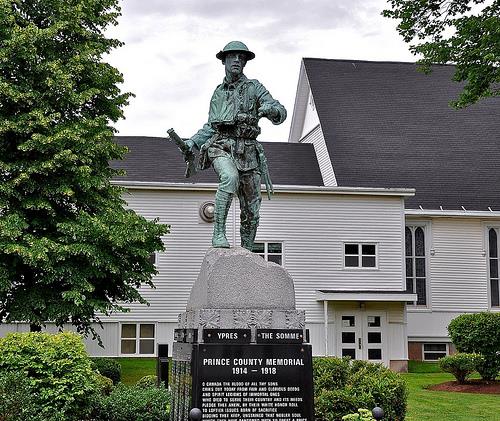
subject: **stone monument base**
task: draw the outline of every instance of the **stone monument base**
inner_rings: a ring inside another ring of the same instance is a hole
[[[312,370],[312,354],[305,325],[305,313],[295,309],[295,297],[292,279],[285,269],[273,263],[264,261],[261,257],[241,248],[231,249],[208,249],[185,312],[180,315],[173,348],[171,421],[189,421],[189,411],[196,407],[201,409],[204,421],[253,419],[313,421]]]

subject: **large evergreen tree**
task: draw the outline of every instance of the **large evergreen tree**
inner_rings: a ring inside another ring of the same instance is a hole
[[[431,72],[431,64],[456,64],[454,80],[460,82],[467,82],[458,99],[451,102],[454,107],[461,108],[472,104],[481,99],[500,95],[500,0],[388,0],[391,8],[383,12],[384,16],[397,19],[399,23],[397,29],[405,41],[410,44],[410,50],[419,57],[419,62],[426,73]]]
[[[0,0],[0,322],[25,321],[34,326],[41,326],[48,321],[61,325],[69,321],[84,333],[94,332],[90,324],[99,320],[98,315],[123,310],[119,302],[144,301],[136,289],[142,285],[152,285],[151,279],[156,270],[148,257],[155,251],[164,249],[160,236],[168,232],[168,227],[146,219],[125,208],[121,189],[111,184],[111,179],[117,172],[109,167],[110,160],[121,159],[127,150],[114,143],[111,123],[120,119],[130,94],[120,92],[121,74],[102,59],[103,55],[122,44],[118,40],[105,38],[104,31],[107,26],[116,24],[119,11],[117,0]]]

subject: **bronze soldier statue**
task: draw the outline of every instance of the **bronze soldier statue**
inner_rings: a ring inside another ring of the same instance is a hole
[[[226,221],[233,195],[237,193],[240,204],[240,230],[242,247],[252,250],[259,221],[259,212],[261,201],[261,179],[265,183],[269,199],[272,192],[272,184],[270,179],[263,147],[256,139],[261,130],[257,123],[261,117],[267,117],[274,125],[281,124],[286,118],[286,110],[267,90],[258,80],[247,78],[242,72],[248,60],[252,60],[255,56],[243,42],[231,41],[216,56],[225,66],[225,79],[214,91],[210,104],[208,122],[192,137],[186,143],[191,155],[194,148],[200,150],[199,169],[205,169],[212,165],[219,178],[219,184],[215,198],[215,216],[212,243],[213,247],[229,248],[229,244],[226,237]]]

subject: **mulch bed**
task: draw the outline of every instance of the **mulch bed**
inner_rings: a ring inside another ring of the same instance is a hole
[[[451,381],[439,384],[428,386],[427,389],[437,391],[458,392],[469,393],[492,394],[500,394],[500,380],[486,382],[486,381],[477,379],[479,380],[469,380],[464,384],[459,384],[455,381]]]

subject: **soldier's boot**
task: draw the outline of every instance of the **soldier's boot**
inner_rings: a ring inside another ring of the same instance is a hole
[[[230,246],[227,240],[226,235],[226,221],[228,213],[230,207],[232,202],[232,198],[233,194],[218,190],[216,193],[215,200],[214,228],[212,240],[212,246],[216,248],[229,248]]]
[[[257,224],[253,224],[251,223],[249,224],[243,224],[240,226],[241,246],[251,251],[253,251],[255,237],[256,237],[257,228]]]

